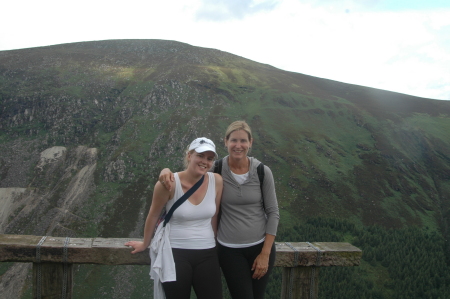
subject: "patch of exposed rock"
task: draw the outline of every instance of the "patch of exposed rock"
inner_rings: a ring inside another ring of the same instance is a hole
[[[37,169],[42,171],[44,166],[58,161],[61,158],[65,156],[67,150],[66,147],[58,146],[54,146],[54,147],[44,150],[40,155],[40,159],[38,164],[36,167]]]
[[[24,188],[0,188],[0,233],[4,233],[4,229],[8,221],[8,218],[14,215],[14,211],[20,207],[21,202],[21,198],[27,189]]]

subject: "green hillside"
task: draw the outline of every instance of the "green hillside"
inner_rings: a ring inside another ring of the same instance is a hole
[[[8,209],[0,220],[0,233],[87,237],[142,237],[145,217],[151,202],[152,190],[160,170],[165,166],[178,171],[182,166],[182,153],[187,144],[196,137],[204,136],[212,139],[218,147],[220,158],[227,154],[221,144],[226,127],[234,120],[245,119],[253,129],[255,139],[251,154],[270,167],[274,174],[281,216],[277,241],[347,241],[363,249],[363,265],[354,269],[321,269],[320,298],[450,298],[450,274],[446,270],[450,264],[450,102],[420,98],[288,72],[217,50],[196,47],[174,41],[152,40],[113,40],[69,44],[0,52],[0,189],[23,188],[24,192],[9,200]],[[120,267],[78,266],[75,276],[75,298],[147,298],[151,292],[147,267],[124,266]],[[0,281],[28,275],[10,264],[1,264]],[[281,274],[277,272],[268,292],[271,299],[279,295]],[[28,277],[22,285],[18,298],[29,298],[31,293]]]

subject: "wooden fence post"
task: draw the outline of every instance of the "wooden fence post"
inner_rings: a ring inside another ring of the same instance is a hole
[[[33,299],[58,299],[63,298],[68,299],[72,299],[73,279],[73,264],[53,263],[45,263],[33,263]]]
[[[311,267],[285,267],[284,266],[282,276],[281,299],[318,299],[318,291],[319,273],[320,267],[316,267]]]

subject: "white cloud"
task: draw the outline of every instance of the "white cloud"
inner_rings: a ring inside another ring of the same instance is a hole
[[[201,0],[201,4],[196,13],[197,19],[201,20],[201,19],[213,21],[223,21],[233,19],[242,19],[249,15],[256,14],[263,11],[271,11],[278,5],[278,1],[274,0]]]

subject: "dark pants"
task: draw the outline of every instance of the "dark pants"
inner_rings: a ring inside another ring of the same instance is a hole
[[[269,277],[272,271],[274,265],[276,252],[275,251],[275,246],[273,243],[269,260],[269,268],[267,273],[260,279],[252,279],[253,271],[251,271],[253,263],[258,255],[260,254],[265,242],[246,248],[230,248],[218,244],[219,259],[222,272],[225,277],[232,299],[263,299],[264,297],[266,287],[269,281]]]
[[[188,249],[180,249],[172,248],[176,271],[176,281],[172,282],[166,282],[162,283],[163,288],[167,299],[189,299],[192,286],[198,299],[203,299],[222,298],[222,289],[220,268],[216,248],[196,250]]]

